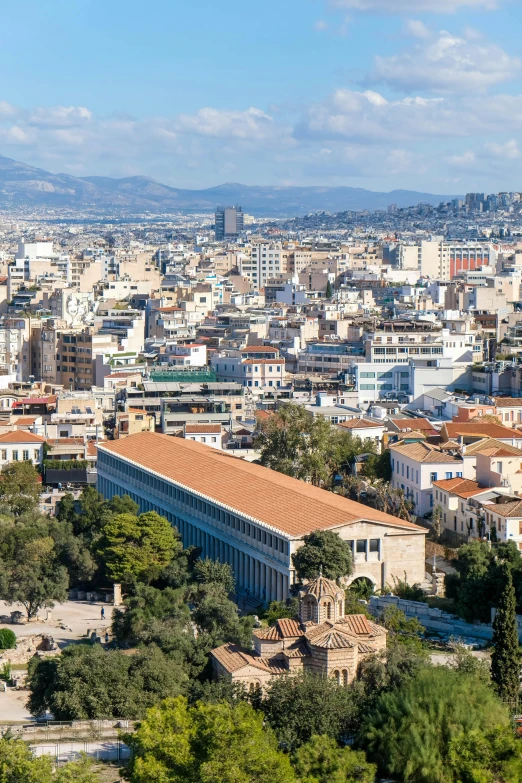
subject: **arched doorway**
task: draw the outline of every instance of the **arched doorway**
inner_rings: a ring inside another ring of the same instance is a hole
[[[369,577],[361,576],[355,579],[349,584],[348,588],[355,596],[364,600],[369,600],[370,596],[375,593],[375,584]]]

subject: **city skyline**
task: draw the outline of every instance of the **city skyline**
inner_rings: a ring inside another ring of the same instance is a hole
[[[283,7],[270,0],[254,11],[233,0],[219,6],[203,0],[194,7],[173,5],[157,0],[145,16],[139,3],[114,1],[108,9],[97,0],[83,3],[56,1],[49,9],[29,0],[6,11],[1,38],[4,76],[0,97],[0,154],[52,171],[81,176],[150,176],[175,187],[204,188],[228,181],[262,185],[348,185],[376,191],[399,188],[444,193],[518,191],[522,166],[522,145],[517,141],[522,121],[521,63],[514,40],[522,12],[511,0],[424,0],[421,12],[413,0],[287,0]]]

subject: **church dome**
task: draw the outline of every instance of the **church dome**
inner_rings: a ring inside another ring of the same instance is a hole
[[[321,574],[315,579],[304,586],[300,592],[300,595],[304,597],[308,595],[313,596],[318,600],[325,596],[328,596],[334,598],[340,593],[344,595],[344,591],[335,581],[328,579]]]

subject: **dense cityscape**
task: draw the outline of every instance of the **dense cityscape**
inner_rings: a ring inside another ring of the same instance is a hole
[[[68,0],[22,0],[3,9],[0,105],[0,783],[522,783],[522,60],[519,55],[522,4],[497,0],[266,0],[262,3]]]

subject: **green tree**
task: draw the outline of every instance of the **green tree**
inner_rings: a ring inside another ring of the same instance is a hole
[[[348,747],[339,747],[336,741],[325,735],[321,736],[311,736],[311,740],[296,751],[293,763],[294,768],[300,783],[374,783],[377,769],[376,765],[367,762],[365,755],[363,751],[352,750]]]
[[[451,754],[452,741],[473,731],[487,733],[499,728],[508,729],[510,724],[509,712],[491,689],[475,677],[464,675],[444,667],[422,667],[416,676],[403,683],[401,687],[381,693],[362,726],[359,740],[370,756],[379,766],[383,774],[398,778],[406,783],[456,783],[459,779],[454,776]]]
[[[325,293],[326,299],[331,299],[333,294],[333,289],[330,280],[327,281],[326,289]]]
[[[416,617],[408,618],[402,610],[395,606],[391,605],[385,608],[380,616],[379,621],[390,633],[388,639],[388,644],[395,642],[396,643],[411,646],[420,651],[422,650],[422,639],[425,629]]]
[[[220,585],[227,594],[235,592],[235,581],[232,569],[229,564],[206,558],[197,560],[194,567],[194,576],[197,581],[203,583]]]
[[[296,598],[290,598],[287,602],[279,601],[272,601],[269,605],[262,618],[270,625],[275,624],[278,619],[288,618],[291,619],[297,619],[299,612],[299,600]]]
[[[129,656],[118,650],[105,650],[99,645],[84,645],[68,646],[59,657],[47,659],[32,658],[28,668],[28,680],[30,692],[28,707],[33,715],[39,716],[51,711],[56,720],[85,720],[123,718],[133,719],[144,717],[147,708],[156,704],[166,697],[174,697],[184,692],[188,683],[188,678],[181,665],[165,656],[157,647],[151,646]]]
[[[16,636],[14,632],[10,629],[6,628],[0,628],[0,649],[4,650],[9,649],[14,649],[16,646]]]
[[[124,776],[132,783],[255,783],[294,783],[295,777],[288,757],[278,750],[276,739],[271,731],[263,727],[263,717],[243,701],[233,705],[223,702],[216,704],[198,703],[190,708],[184,698],[169,699],[149,711],[135,733],[125,738],[132,750],[132,757]]]
[[[255,446],[261,451],[260,461],[262,465],[296,478],[310,482],[316,486],[331,487],[332,479],[336,472],[349,473],[356,455],[361,453],[376,452],[375,442],[369,439],[362,441],[348,432],[342,432],[322,416],[315,417],[301,406],[291,403],[285,403],[276,413],[265,420],[258,422],[255,440]]]
[[[330,531],[323,531],[319,530],[303,537],[303,545],[292,555],[292,561],[298,575],[299,579],[315,579],[322,572],[327,578],[335,580],[346,576],[350,576],[353,570],[353,561],[351,549],[348,543],[342,540],[337,533]]]
[[[6,503],[15,515],[36,509],[41,492],[38,473],[32,463],[28,461],[12,462],[5,465],[0,472],[0,502]]]
[[[515,737],[511,728],[500,728],[486,733],[479,730],[474,730],[467,733],[462,733],[451,740],[448,755],[448,765],[452,770],[455,780],[464,783],[518,783],[522,778],[522,749],[520,743]]]
[[[512,581],[511,570],[504,563],[503,570],[505,585],[499,601],[493,625],[493,651],[491,661],[491,676],[501,699],[515,707],[517,706],[520,687],[520,660],[518,638],[518,631],[516,619],[515,594]]]
[[[71,523],[75,520],[76,512],[74,496],[70,493],[65,493],[60,501],[57,503],[55,516],[58,521]]]
[[[4,572],[2,593],[5,600],[9,603],[19,602],[24,606],[28,619],[35,617],[41,608],[52,608],[55,601],[64,602],[67,598],[69,580],[66,568],[58,564],[55,543],[51,537],[28,540],[17,553],[15,562],[8,564]]]
[[[162,572],[182,548],[176,531],[167,519],[154,512],[147,512],[138,516],[128,513],[114,515],[103,526],[97,548],[98,555],[104,564],[108,576],[112,581],[127,583],[135,581],[151,582],[158,578]]]
[[[334,739],[339,740],[352,733],[359,720],[359,704],[357,691],[338,685],[334,679],[308,673],[304,673],[294,676],[286,676],[275,678],[268,686],[265,698],[260,705],[268,724],[274,730],[281,745],[286,750],[293,751],[310,740],[313,735],[326,735]]]
[[[205,633],[212,648],[227,642],[233,642],[241,646],[249,647],[251,643],[251,638],[254,620],[251,616],[239,617],[237,605],[231,601],[221,585],[212,583],[200,586],[195,596],[195,606],[192,618],[200,633]]]
[[[96,783],[96,779],[91,769],[91,762],[86,759],[76,762],[70,762],[63,768],[53,773],[53,764],[50,757],[35,758],[29,746],[21,740],[7,739],[1,738],[0,743],[0,780],[4,783],[74,783]]]
[[[392,477],[391,460],[391,453],[389,449],[384,449],[381,454],[370,454],[364,463],[363,463],[360,475],[372,481],[379,480],[386,482],[390,482]]]

